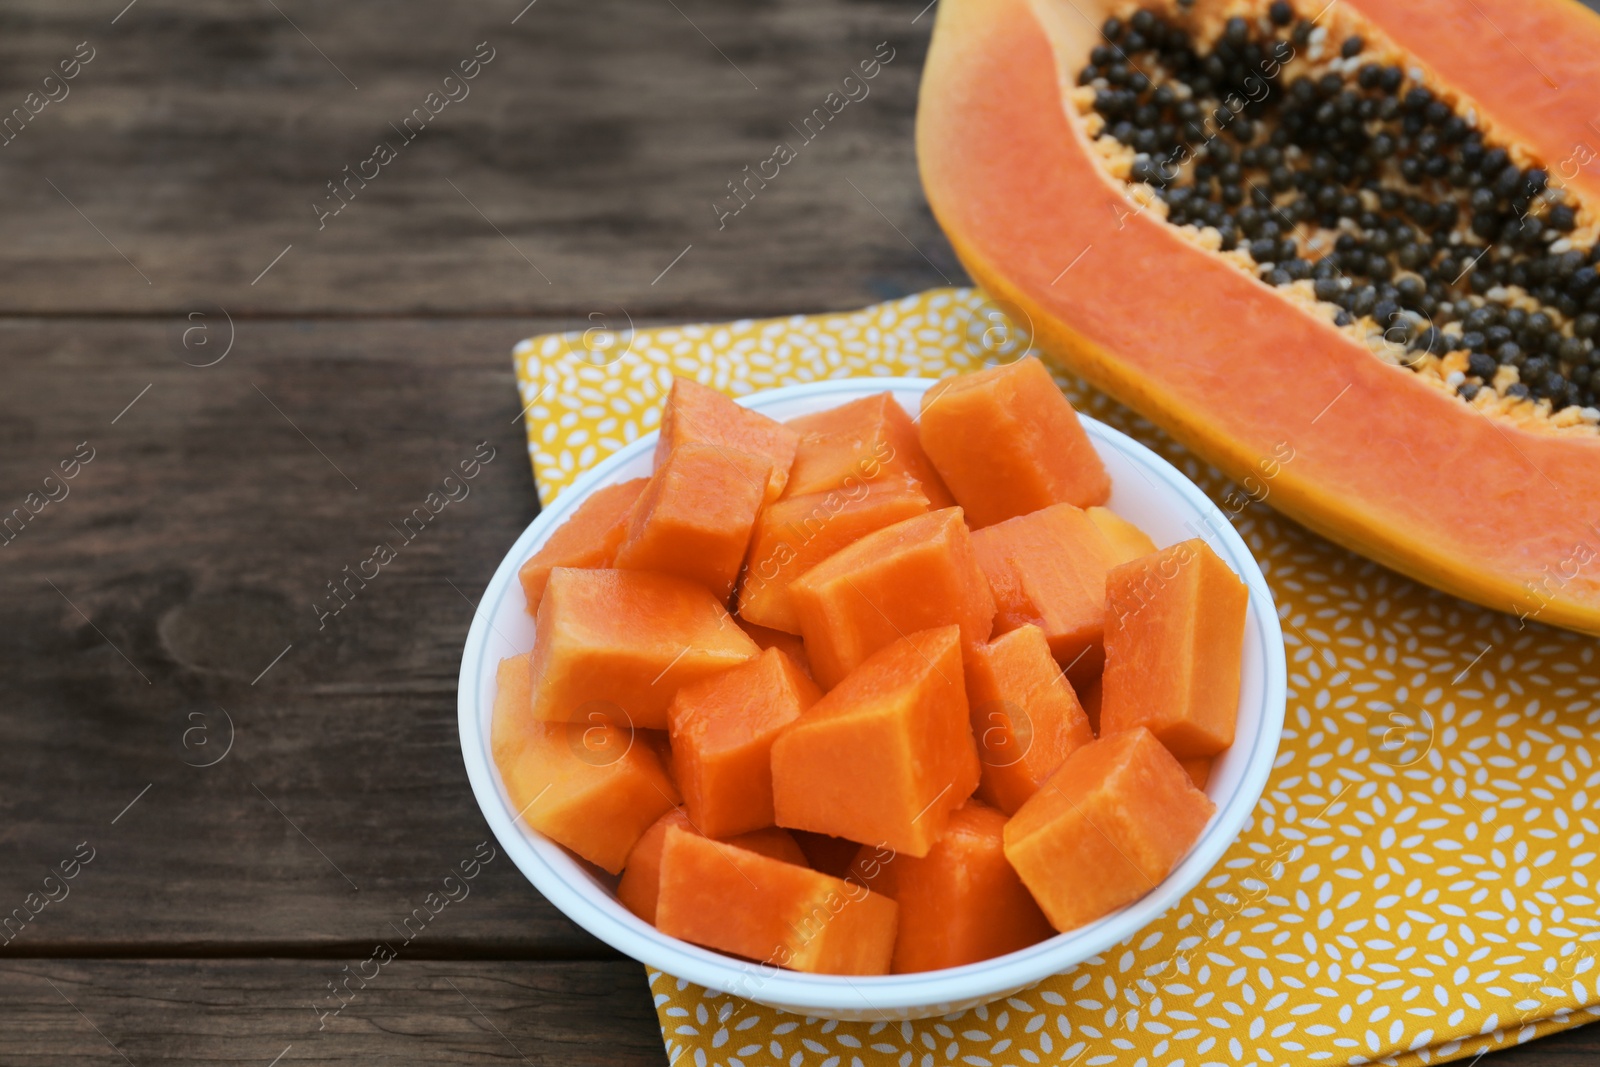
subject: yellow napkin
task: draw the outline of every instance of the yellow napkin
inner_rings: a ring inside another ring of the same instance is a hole
[[[1256,553],[1280,608],[1289,662],[1289,703],[1279,759],[1250,824],[1201,886],[1149,928],[1103,955],[1001,1002],[925,1022],[843,1023],[788,1015],[653,972],[649,976],[669,1057],[674,1063],[884,1065],[1075,1063],[1084,1065],[1438,1063],[1517,1043],[1600,1017],[1600,905],[1595,858],[1600,829],[1600,675],[1596,641],[1480,609],[1415,584],[1315,536],[1271,511],[1271,471],[1239,487],[1141,418],[1071,379],[1060,379],[1073,404],[1153,447],[1210,493]],[[691,377],[736,396],[769,387],[844,376],[944,375],[1024,352],[1030,341],[976,290],[942,289],[849,313],[611,333],[552,335],[524,340],[514,351],[535,477],[546,502],[600,459],[655,427],[672,374]]]

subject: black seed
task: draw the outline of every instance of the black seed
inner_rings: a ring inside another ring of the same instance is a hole
[[[1586,356],[1584,342],[1576,337],[1567,337],[1560,340],[1556,353],[1559,359],[1568,366],[1577,366]]]
[[[1575,227],[1575,214],[1572,208],[1564,204],[1558,204],[1551,208],[1546,217],[1546,221],[1553,229],[1563,233],[1569,232]]]
[[[1500,364],[1511,366],[1519,366],[1526,358],[1521,349],[1514,341],[1506,341],[1495,350],[1495,357]]]
[[[1505,394],[1506,396],[1521,399],[1531,399],[1531,393],[1527,386],[1519,382],[1513,384],[1507,388]]]
[[[1335,315],[1334,320],[1335,324],[1342,327],[1350,325],[1354,320],[1350,313],[1344,310],[1339,310]]]
[[[1498,175],[1506,166],[1508,162],[1508,152],[1503,148],[1496,147],[1488,150],[1484,153],[1480,161],[1479,170],[1490,177]]]
[[[1498,365],[1495,360],[1484,352],[1474,351],[1469,354],[1467,373],[1484,381],[1488,381],[1492,379],[1497,371]]]
[[[1121,35],[1123,31],[1123,25],[1120,19],[1113,16],[1106,19],[1102,25],[1101,32],[1103,37],[1108,41],[1116,41]]]
[[[1223,35],[1223,41],[1236,48],[1245,44],[1249,37],[1249,26],[1245,19],[1238,17],[1231,17],[1225,24]]]
[[[1341,293],[1341,285],[1338,278],[1326,277],[1317,279],[1314,283],[1314,294],[1316,298],[1323,301],[1332,302]]]
[[[1291,283],[1292,279],[1289,273],[1281,268],[1274,268],[1265,275],[1265,280],[1275,287],[1285,286]]]
[[[1480,390],[1480,386],[1470,382],[1464,382],[1458,389],[1459,395],[1465,400],[1470,402],[1474,399]]]
[[[1593,339],[1600,330],[1600,316],[1592,312],[1588,312],[1578,315],[1573,321],[1573,333],[1575,337],[1585,339]]]
[[[1252,258],[1259,263],[1271,262],[1275,259],[1278,245],[1275,240],[1268,238],[1262,238],[1250,242],[1247,249]]]
[[[1513,332],[1510,328],[1497,323],[1488,327],[1484,332],[1487,344],[1492,348],[1496,348],[1512,340]]]
[[[1364,47],[1364,40],[1359,36],[1354,35],[1346,38],[1341,47],[1341,55],[1345,58],[1352,58],[1360,54]]]
[[[1400,67],[1395,64],[1384,68],[1381,76],[1380,87],[1385,93],[1393,94],[1397,91],[1403,82],[1404,75]]]
[[[1369,90],[1378,87],[1382,77],[1382,68],[1375,63],[1366,63],[1359,69],[1357,77],[1358,83],[1361,88]]]

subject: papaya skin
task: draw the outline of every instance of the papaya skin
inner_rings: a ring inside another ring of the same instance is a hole
[[[1331,325],[1301,312],[1277,293],[1192,243],[1153,212],[1142,212],[1102,168],[1063,96],[1111,3],[1101,0],[1070,7],[1018,0],[946,0],[941,4],[923,80],[917,123],[918,160],[929,203],[968,272],[992,297],[1030,319],[1036,345],[1088,382],[1146,416],[1238,481],[1290,450],[1267,482],[1269,503],[1322,536],[1448,593],[1530,620],[1600,634],[1600,437],[1557,436],[1492,420],[1405,369],[1388,365]],[[1494,137],[1515,139],[1555,169],[1577,143],[1600,144],[1580,103],[1600,98],[1600,69],[1578,59],[1600,50],[1600,21],[1568,0],[1433,0],[1400,7],[1366,0],[1354,6],[1411,48],[1417,64],[1470,99]],[[1472,80],[1461,71],[1481,55],[1516,54],[1511,41],[1549,23],[1565,35],[1546,69],[1571,102],[1553,104],[1548,84],[1519,57],[1488,65]],[[1473,7],[1489,18],[1446,18],[1449,33],[1432,38],[1422,27],[1430,12]],[[1518,96],[1535,93],[1540,135],[1528,136]],[[1581,174],[1568,183],[1582,196],[1600,194],[1600,176]]]

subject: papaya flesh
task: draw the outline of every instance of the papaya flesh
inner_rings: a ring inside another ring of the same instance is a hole
[[[668,828],[675,827],[690,833],[701,834],[684,809],[675,807],[664,814],[641,835],[629,854],[617,890],[617,898],[637,916],[647,922],[655,923],[660,880],[661,857]],[[806,857],[792,835],[776,826],[727,838],[727,843],[790,864],[806,866]]]
[[[1075,412],[1038,358],[1031,358],[941,380],[924,394],[918,431],[922,445],[975,529],[1061,503],[1085,507],[1105,503],[1110,491],[1109,477]]]
[[[545,721],[606,721],[620,726],[666,729],[668,707],[678,687],[756,657],[760,649],[733,621],[717,597],[701,585],[681,578],[641,571],[556,568],[552,573],[536,621],[535,643],[529,660],[532,683],[530,718]]]
[[[878,650],[912,632],[957,623],[966,642],[986,641],[992,631],[995,603],[959,508],[949,508],[913,517],[867,534],[813,567],[788,587],[815,679],[826,688],[834,685]]]
[[[873,891],[893,898],[898,906],[897,936],[892,961],[893,973],[909,973],[955,967],[1003,955],[1053,936],[1054,930],[1004,855],[1003,830],[1007,818],[999,812],[974,801],[953,812],[945,830],[926,857],[902,856],[864,845],[852,868],[852,876]]]
[[[739,405],[726,395],[690,379],[674,377],[663,411],[655,458],[658,469],[674,448],[692,442],[761,456],[771,464],[763,500],[774,500],[783,492],[794,457],[799,434],[767,416]]]
[[[1005,854],[1054,927],[1062,932],[1081,926],[1133,901],[1158,885],[1172,870],[1197,839],[1216,807],[1193,784],[1182,766],[1149,731],[1139,728],[1098,740],[1075,751],[1007,823],[1003,833]]]
[[[625,533],[630,512],[648,480],[634,479],[601,488],[588,497],[564,523],[551,533],[544,545],[519,568],[518,577],[524,591],[529,614],[536,614],[552,569],[556,567],[597,568],[610,566]]]
[[[728,447],[689,441],[668,452],[633,505],[625,535],[614,552],[615,567],[677,575],[704,584],[725,602],[732,593],[772,471],[770,459]]]
[[[1147,728],[1181,760],[1212,757],[1231,745],[1234,737],[1241,680],[1241,660],[1249,590],[1203,540],[1195,538],[1115,568],[1107,578],[1106,655],[1099,721],[1101,737],[1137,727]]]
[[[778,734],[821,697],[816,685],[784,652],[770,648],[755,659],[679,689],[668,711],[673,771],[698,830],[714,837],[727,837],[773,825],[771,748]]]
[[[1233,153],[1264,144],[1280,117],[1300,107],[1301,169],[1322,152],[1332,161],[1327,195],[1299,209],[1302,185],[1275,186],[1258,161],[1239,164],[1272,202],[1261,206],[1248,186],[1229,204],[1219,183],[1195,194],[1194,158],[1219,172],[1221,158],[1193,156],[1171,180],[1159,165],[1171,145],[1151,143],[1141,163],[1135,113],[1155,88],[1122,91],[1091,72],[1105,17],[1116,14],[1123,43],[1136,5],[1090,0],[1071,5],[1029,0],[952,0],[941,4],[918,102],[918,162],[930,205],[968,271],[1051,357],[1160,425],[1276,508],[1333,540],[1444,591],[1540,622],[1600,633],[1600,415],[1593,389],[1592,251],[1600,193],[1590,101],[1600,97],[1600,18],[1565,0],[1358,0],[1334,6],[1295,2],[1287,24],[1273,24],[1266,4],[1151,4],[1163,27],[1178,27],[1204,57],[1225,30],[1255,42],[1274,65],[1249,71],[1266,97],[1241,109],[1254,139],[1205,110],[1195,137],[1167,117],[1193,152],[1217,142]],[[1373,124],[1317,123],[1318,80],[1331,73],[1355,99],[1396,100],[1392,125],[1418,114],[1423,128],[1370,153]],[[1294,220],[1266,239],[1239,227],[1244,206],[1266,220],[1282,209]],[[1134,64],[1165,78],[1149,47],[1167,28],[1141,35]],[[1354,242],[1337,248],[1329,218]],[[1239,31],[1226,30],[1225,17],[1245,14]],[[1384,159],[1379,170],[1357,170],[1365,158]],[[1387,246],[1367,239],[1382,227]]]
[[[1103,660],[1106,576],[1116,559],[1116,550],[1087,512],[1064,502],[975,531],[971,537],[979,563],[998,602],[994,628],[1002,633],[1024,625],[1036,625],[1043,631],[1051,650],[1075,682],[1086,682],[1099,674]]]
[[[855,484],[906,481],[925,496],[933,510],[948,507],[956,503],[920,445],[917,427],[891,393],[884,392],[786,422],[787,426],[801,434],[785,495],[796,496],[852,488]]]
[[[887,477],[846,489],[834,489],[783,498],[762,510],[751,538],[745,573],[739,588],[738,611],[740,618],[765,626],[800,634],[800,621],[791,600],[789,586],[813,566],[868,533],[928,511],[929,501],[918,484]]]
[[[669,826],[661,854],[656,916],[657,927],[668,935],[772,965],[805,972],[856,975],[885,974],[889,968],[895,936],[897,908],[895,901],[838,878]]]
[[[611,724],[536,723],[515,743],[496,752],[496,760],[515,811],[530,826],[612,874],[620,872],[639,837],[666,811],[682,800],[661,760],[658,746],[642,733]]]
[[[884,844],[898,852],[924,856],[942,832],[950,813],[970,796],[979,782],[979,763],[970,728],[963,682],[959,627],[953,625],[907,635],[877,652],[782,732],[772,746],[773,796],[777,825],[873,844]]]
[[[992,642],[969,649],[964,668],[969,704],[969,714],[982,765],[978,796],[998,810],[1013,814],[1075,749],[1094,740],[1093,730],[1070,685],[1053,656],[1041,629],[1028,624],[995,638]]]

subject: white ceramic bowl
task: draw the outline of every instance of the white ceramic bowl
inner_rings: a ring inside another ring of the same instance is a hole
[[[1218,808],[1195,846],[1169,877],[1142,899],[1096,922],[1003,957],[937,972],[877,977],[806,975],[740,960],[664,935],[619,904],[595,870],[518,820],[490,753],[490,723],[498,660],[532,648],[534,632],[516,570],[591,492],[606,485],[649,474],[656,434],[648,434],[596,466],[545,508],[511,547],[483,594],[465,645],[459,684],[459,724],[464,760],[477,801],[507,855],[539,890],[569,918],[620,951],[668,974],[781,1009],[845,1021],[920,1018],[953,1012],[1008,995],[1098,954],[1140,931],[1196,885],[1232,844],[1260,796],[1277,753],[1285,705],[1285,661],[1279,620],[1268,588],[1251,553],[1218,507],[1174,467],[1124,434],[1086,416],[1081,418],[1112,479],[1111,507],[1146,531],[1161,547],[1200,535],[1249,586],[1250,595],[1236,741],[1214,764],[1206,791]],[[756,393],[740,402],[782,420],[888,390],[913,414],[932,379],[857,378],[819,382]]]

